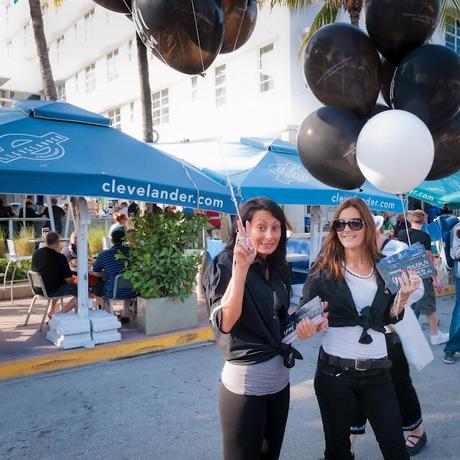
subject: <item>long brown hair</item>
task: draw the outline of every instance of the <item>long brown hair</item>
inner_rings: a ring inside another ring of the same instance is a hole
[[[331,225],[327,237],[317,258],[314,263],[313,273],[323,270],[329,274],[335,280],[343,279],[342,267],[345,263],[345,250],[338,237],[337,233]],[[349,198],[341,203],[334,213],[334,220],[338,218],[343,210],[352,207],[358,211],[364,223],[364,230],[365,234],[364,243],[364,250],[368,258],[370,263],[375,264],[379,258],[379,253],[376,242],[376,232],[373,217],[364,201],[359,198]]]

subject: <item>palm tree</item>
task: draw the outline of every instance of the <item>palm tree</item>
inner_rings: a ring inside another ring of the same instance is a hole
[[[43,18],[40,0],[29,0],[29,4],[30,14],[35,41],[37,49],[37,53],[44,92],[45,99],[50,100],[57,100],[57,92],[55,83],[53,77],[49,56],[47,42],[44,29]],[[63,0],[54,0],[54,4],[56,7],[60,6]]]
[[[137,33],[136,34],[136,41],[138,62],[138,66],[140,90],[140,97],[142,110],[143,130],[143,138],[144,142],[151,143],[153,142],[153,130],[152,107],[152,100],[150,83],[149,78],[149,66],[147,53],[147,49]]]
[[[315,17],[305,38],[303,43],[302,48],[306,45],[313,34],[320,28],[325,25],[330,24],[336,21],[340,11],[342,8],[349,13],[351,24],[358,26],[364,0],[259,0],[259,6],[267,4],[272,8],[276,5],[286,6],[293,10],[306,9],[315,4],[323,4],[321,8]],[[460,17],[460,0],[441,0],[440,26],[443,31],[448,24],[452,15],[456,15]]]

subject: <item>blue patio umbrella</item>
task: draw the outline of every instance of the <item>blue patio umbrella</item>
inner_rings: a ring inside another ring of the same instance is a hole
[[[232,185],[242,201],[258,196],[266,196],[281,204],[300,204],[337,206],[345,199],[351,197],[360,197],[368,204],[369,208],[378,211],[402,212],[403,206],[400,199],[395,195],[388,194],[378,190],[369,183],[365,183],[360,190],[348,191],[332,188],[315,179],[303,166],[298,155],[296,146],[280,140],[253,138],[242,138],[240,142],[173,144],[158,145],[159,148],[178,157],[183,158],[200,168],[209,176],[219,181],[223,184],[227,184],[227,170]]]
[[[410,196],[441,208],[445,205],[447,205],[451,208],[460,208],[460,176],[459,172],[445,178],[433,181],[425,181],[408,194]]]
[[[227,212],[234,210],[228,189],[205,175],[195,167],[173,157],[110,127],[110,120],[72,105],[60,102],[29,100],[15,102],[15,108],[0,108],[0,193],[15,193],[109,197],[131,200],[145,201]]]

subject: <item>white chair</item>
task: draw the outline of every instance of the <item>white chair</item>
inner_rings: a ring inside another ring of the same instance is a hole
[[[102,242],[103,250],[107,250],[113,247],[112,242],[110,237],[102,237]]]
[[[49,312],[51,308],[51,301],[54,299],[61,299],[61,310],[63,306],[63,299],[66,297],[74,297],[70,295],[62,296],[48,296],[43,279],[41,275],[37,272],[32,271],[28,271],[27,274],[31,288],[34,294],[34,296],[28,310],[26,319],[24,325],[25,326],[27,325],[32,311],[35,304],[36,300],[40,298],[46,300],[47,300],[47,305],[43,315],[39,330],[41,331],[46,317]]]
[[[114,286],[112,298],[107,300],[109,300],[110,312],[112,314],[114,314],[114,310],[113,308],[116,300],[120,300],[121,299],[117,299],[118,291],[122,289],[130,289],[132,290],[134,294],[132,298],[130,299],[122,299],[125,300],[131,300],[136,299],[136,294],[135,296],[134,290],[130,281],[126,280],[123,276],[123,274],[118,274],[115,278],[114,282]]]
[[[15,249],[15,245],[13,240],[7,239],[7,246],[8,250],[7,257],[8,261],[6,269],[4,274],[3,285],[4,290],[5,290],[7,278],[7,274],[9,270],[10,266],[14,265],[13,273],[11,278],[10,287],[10,291],[11,303],[13,303],[13,287],[14,279],[18,263],[25,261],[31,260],[33,256],[18,256]]]

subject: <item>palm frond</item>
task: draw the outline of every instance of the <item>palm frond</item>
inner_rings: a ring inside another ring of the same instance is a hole
[[[54,6],[56,8],[57,8],[61,7],[65,0],[53,0]]]
[[[314,4],[320,3],[325,0],[258,0],[259,7],[267,5],[271,8],[275,7],[276,5],[283,6],[287,6],[289,9],[294,10],[305,9]],[[336,1],[338,0],[331,0]]]
[[[315,17],[310,27],[308,34],[304,38],[301,46],[298,53],[298,58],[300,59],[304,50],[313,34],[322,27],[335,22],[338,16],[340,9],[340,2],[334,2],[332,5],[330,1],[324,4]]]
[[[440,21],[439,22],[441,30],[444,31],[451,22],[456,18],[460,18],[460,0],[442,0],[441,3]]]

